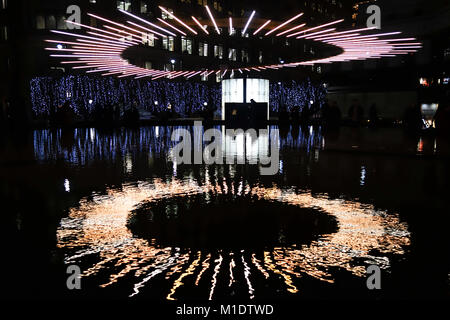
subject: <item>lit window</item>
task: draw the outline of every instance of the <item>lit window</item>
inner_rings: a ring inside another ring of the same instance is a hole
[[[168,63],[169,64],[165,64],[164,67],[164,71],[174,71],[174,66],[175,68],[174,64]]]
[[[243,49],[242,48],[241,54],[241,58],[242,62],[247,63],[249,62],[249,55],[247,50]]]
[[[146,13],[148,12],[148,8],[146,3],[143,1],[141,1],[140,4],[140,12],[142,13]]]
[[[164,11],[162,10],[160,11],[162,12],[161,15],[162,19],[166,20],[167,19],[173,19],[172,15],[170,15]],[[170,13],[173,14],[173,10],[169,8],[163,8],[166,10]]]
[[[150,70],[151,68],[152,70],[152,62],[146,61],[145,64],[145,68]]]
[[[63,30],[67,29],[66,18],[63,16],[59,16],[57,22],[57,29],[59,29]]]
[[[8,27],[6,26],[2,26],[1,31],[1,35],[0,40],[4,40],[4,41],[8,40]]]
[[[263,63],[263,52],[261,51],[259,51],[259,55],[258,59],[259,63]]]
[[[46,18],[46,27],[49,29],[55,29],[56,27],[56,20],[55,16],[51,15]]]
[[[97,3],[96,2],[96,0],[90,0],[89,2],[93,4]]]
[[[204,42],[200,42],[199,45],[199,56],[204,56],[204,57],[208,56],[208,43]]]
[[[228,59],[231,61],[237,61],[237,50],[232,48],[231,47],[228,51]]]
[[[163,49],[171,51],[174,51],[174,38],[173,36],[163,37]]]
[[[41,30],[45,29],[45,18],[42,16],[37,16],[36,19],[36,29]]]
[[[215,45],[214,48],[214,57],[219,59],[223,59],[223,46],[221,45]]]
[[[1,4],[2,2],[2,9],[6,9],[7,7],[7,0],[2,0]]]
[[[131,1],[129,0],[125,1],[117,1],[117,8],[120,9],[124,10],[125,11],[131,11]]]
[[[142,33],[142,43],[153,47],[155,44],[155,38],[153,34],[149,33]]]
[[[182,37],[181,41],[181,45],[182,53],[187,54],[192,54],[192,40],[184,37]]]

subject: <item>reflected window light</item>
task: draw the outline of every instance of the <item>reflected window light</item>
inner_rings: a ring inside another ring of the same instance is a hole
[[[67,179],[65,179],[64,184],[64,188],[66,192],[70,192],[70,181]]]
[[[159,126],[156,126],[155,129],[155,135],[158,139],[159,135]]]
[[[362,166],[361,168],[360,181],[360,185],[363,186],[365,185],[366,174],[366,170],[365,166]]]
[[[125,165],[126,173],[132,173],[133,167],[132,158],[131,154],[127,154],[125,157]]]
[[[175,161],[173,161],[173,176],[176,177],[177,175],[177,162]]]
[[[279,171],[282,175],[283,173],[283,160],[280,160],[279,163]]]
[[[422,138],[420,138],[418,143],[417,146],[417,152],[422,153],[424,148],[424,143]]]
[[[95,130],[96,129],[92,128],[89,130],[89,134],[90,136],[91,142],[94,142],[95,138],[96,135]]]

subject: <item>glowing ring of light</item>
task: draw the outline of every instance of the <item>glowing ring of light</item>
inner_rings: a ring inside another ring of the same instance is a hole
[[[305,23],[294,26],[291,23],[303,16],[303,12],[278,25],[274,25],[263,37],[269,36],[304,39],[333,46],[341,49],[342,53],[334,56],[314,60],[226,69],[218,70],[209,69],[193,70],[166,71],[139,67],[129,63],[122,55],[126,49],[143,43],[145,34],[162,37],[186,35],[186,31],[197,36],[198,32],[161,6],[160,9],[173,18],[178,24],[176,26],[161,19],[163,26],[151,22],[123,10],[118,10],[142,24],[128,21],[126,25],[91,14],[87,15],[107,23],[103,29],[68,21],[75,25],[89,29],[86,35],[50,30],[54,33],[76,37],[76,42],[72,42],[53,40],[45,40],[51,43],[66,44],[73,47],[68,49],[56,48],[46,48],[46,50],[64,52],[68,54],[52,54],[51,57],[62,58],[75,58],[76,60],[60,62],[64,64],[80,64],[72,69],[90,69],[86,73],[100,73],[104,76],[116,75],[118,77],[150,78],[154,80],[162,78],[174,79],[180,77],[188,79],[198,76],[207,76],[213,73],[224,73],[237,71],[241,73],[255,71],[260,72],[267,69],[278,70],[282,68],[358,60],[375,59],[407,54],[415,52],[422,47],[422,43],[413,38],[398,38],[388,39],[383,37],[401,34],[401,32],[362,34],[362,32],[373,31],[374,28],[367,28],[341,31],[337,31],[334,27],[343,21],[343,19],[304,29]],[[264,24],[256,26],[253,36],[270,27],[272,20],[267,20]],[[221,34],[218,26],[210,9],[205,6],[215,32]],[[207,30],[207,26],[202,26],[195,17],[191,17],[201,33],[210,34]],[[249,30],[255,14],[254,10],[246,23],[245,30]],[[231,16],[230,19],[230,36],[233,30]]]

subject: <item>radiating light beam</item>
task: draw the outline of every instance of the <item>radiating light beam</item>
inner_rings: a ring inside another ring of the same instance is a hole
[[[242,32],[242,35],[246,35],[245,34],[252,20],[253,19],[256,12],[257,11],[253,11],[246,24]]]
[[[162,34],[153,30],[140,25],[131,21],[128,21],[126,22],[134,26],[142,29],[150,33],[160,35],[158,36],[164,37],[168,37],[166,36],[168,35]]]
[[[277,27],[273,29],[264,35],[266,35],[266,36],[283,27],[288,24],[297,19],[303,15],[303,13],[301,13],[296,16],[283,23]]]
[[[174,26],[170,24],[164,20],[160,18],[156,18],[159,19],[157,20],[161,22],[167,26],[175,30],[185,36],[187,35],[187,34]]]
[[[77,37],[94,40],[102,42],[125,45],[124,44],[124,43],[117,40],[115,41],[108,40],[100,38],[88,36],[77,34],[66,32],[55,30],[50,30],[50,32],[60,34],[76,37]],[[125,43],[126,47],[128,47],[131,45],[126,45]]]
[[[254,35],[258,34],[261,30],[265,28],[271,21],[272,20],[267,20],[264,24],[259,27],[253,34]]]
[[[214,18],[214,17],[211,12],[208,6],[206,5],[205,7],[207,11],[209,16],[215,27],[217,33],[220,35],[220,31]]]
[[[168,15],[174,19],[179,23],[196,35],[198,34],[197,32],[182,21],[173,14],[169,12],[169,11],[164,8],[160,6],[158,6],[161,10],[168,14]]]
[[[306,24],[307,23],[302,23],[304,24],[301,24],[297,26],[287,30],[276,35],[277,37],[291,32],[300,28],[304,27]]]
[[[316,30],[322,28],[332,25],[340,23],[344,21],[344,19],[340,19],[332,22],[321,25],[305,30],[288,35],[287,36],[288,38],[291,37],[299,35],[299,34],[308,32]]]
[[[331,32],[336,30],[336,28],[329,28],[331,29],[327,29],[312,33],[306,34],[307,35],[298,36],[297,39],[307,38],[307,37],[320,34],[327,33]]]
[[[126,11],[121,9],[119,9],[119,11],[138,20],[147,24],[164,32],[165,32],[170,35],[175,36],[177,35],[168,30],[150,22],[137,16]]]
[[[191,17],[196,24],[207,34],[209,35],[209,33],[205,27],[201,25],[201,23],[193,16]]]
[[[112,24],[126,29],[130,30],[134,32],[140,33],[142,33],[138,31],[122,24],[118,23],[102,17],[89,13],[88,14],[88,15],[95,18]],[[163,31],[167,32],[170,34],[172,33],[170,32],[145,20],[138,17],[135,18],[140,19],[145,22],[158,28],[163,29]],[[152,33],[154,33],[163,36],[167,36],[167,35],[156,32],[155,33],[152,29]]]

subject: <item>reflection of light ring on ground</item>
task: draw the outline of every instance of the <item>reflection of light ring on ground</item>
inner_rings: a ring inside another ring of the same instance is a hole
[[[107,195],[94,195],[92,200],[82,199],[78,207],[71,208],[68,218],[63,218],[57,232],[59,249],[64,250],[66,264],[78,264],[82,269],[84,278],[90,278],[101,272],[109,273],[109,281],[99,284],[102,288],[111,286],[127,276],[132,275],[136,282],[130,285],[130,295],[135,296],[146,286],[151,286],[150,281],[154,277],[163,275],[171,288],[168,293],[167,299],[176,299],[176,289],[183,286],[187,277],[192,277],[196,286],[202,283],[210,283],[210,296],[213,300],[218,274],[229,271],[229,258],[235,265],[245,263],[246,272],[258,273],[266,279],[275,275],[283,281],[287,292],[295,293],[301,290],[295,282],[304,274],[322,281],[333,283],[333,276],[328,270],[332,267],[341,268],[359,277],[365,275],[365,266],[360,262],[354,263],[353,259],[360,258],[367,264],[377,264],[384,268],[389,268],[390,260],[382,254],[404,254],[403,247],[409,245],[409,233],[405,224],[401,223],[397,216],[354,201],[332,200],[322,197],[313,197],[310,193],[296,194],[290,190],[281,190],[275,187],[269,188],[257,187],[251,189],[248,185],[242,192],[254,194],[262,198],[286,202],[304,207],[319,208],[337,219],[340,229],[335,233],[327,235],[307,246],[278,247],[264,250],[260,253],[244,251],[231,253],[221,251],[220,256],[210,252],[193,251],[158,247],[151,241],[135,238],[126,226],[129,214],[135,206],[144,201],[177,195],[201,193],[211,191],[222,192],[223,187],[207,182],[201,187],[192,180],[181,181],[176,179],[166,182],[157,179],[152,182],[125,185],[119,190],[109,189]],[[257,295],[258,291],[251,282],[251,278],[246,275],[249,296]],[[232,286],[237,277],[236,270],[229,275]],[[205,279],[207,269],[213,271],[213,279]],[[369,253],[374,249],[383,256],[374,256]],[[99,260],[92,264],[92,259]]]
[[[245,30],[251,30],[251,40],[264,39],[271,37],[278,39],[283,38],[301,41],[310,41],[317,45],[340,50],[339,54],[328,56],[321,55],[320,58],[303,59],[295,58],[288,62],[283,61],[271,64],[247,65],[218,69],[207,67],[190,70],[172,70],[168,71],[144,68],[131,64],[124,57],[127,50],[141,45],[147,41],[150,34],[157,39],[170,36],[180,38],[187,35],[206,38],[219,36],[216,21],[208,10],[210,20],[205,28],[192,22],[192,28],[170,13],[174,19],[169,23],[161,19],[151,22],[123,10],[119,10],[130,20],[123,24],[92,14],[88,14],[100,23],[105,23],[102,29],[73,22],[67,22],[88,29],[87,34],[78,34],[54,30],[52,32],[66,36],[76,37],[74,41],[46,40],[48,42],[58,44],[57,48],[45,48],[50,51],[58,51],[51,57],[75,59],[61,62],[65,64],[76,65],[73,69],[86,69],[88,73],[99,73],[105,76],[114,75],[121,77],[149,78],[153,80],[161,78],[175,79],[181,77],[188,79],[198,76],[208,76],[212,74],[220,74],[222,78],[233,72],[245,73],[296,67],[300,66],[357,60],[376,59],[408,54],[415,52],[422,46],[415,38],[386,38],[402,32],[379,32],[371,28],[352,29],[336,31],[336,27],[344,20],[336,20],[314,27],[308,26],[300,21],[302,13],[280,24],[268,20],[263,24],[253,19],[254,13],[246,20],[239,23],[242,28],[245,22]],[[226,26],[220,34],[221,37],[232,37]],[[62,44],[70,46],[70,48],[61,48]],[[227,23],[220,20],[221,25]],[[231,24],[234,18],[230,18]]]

